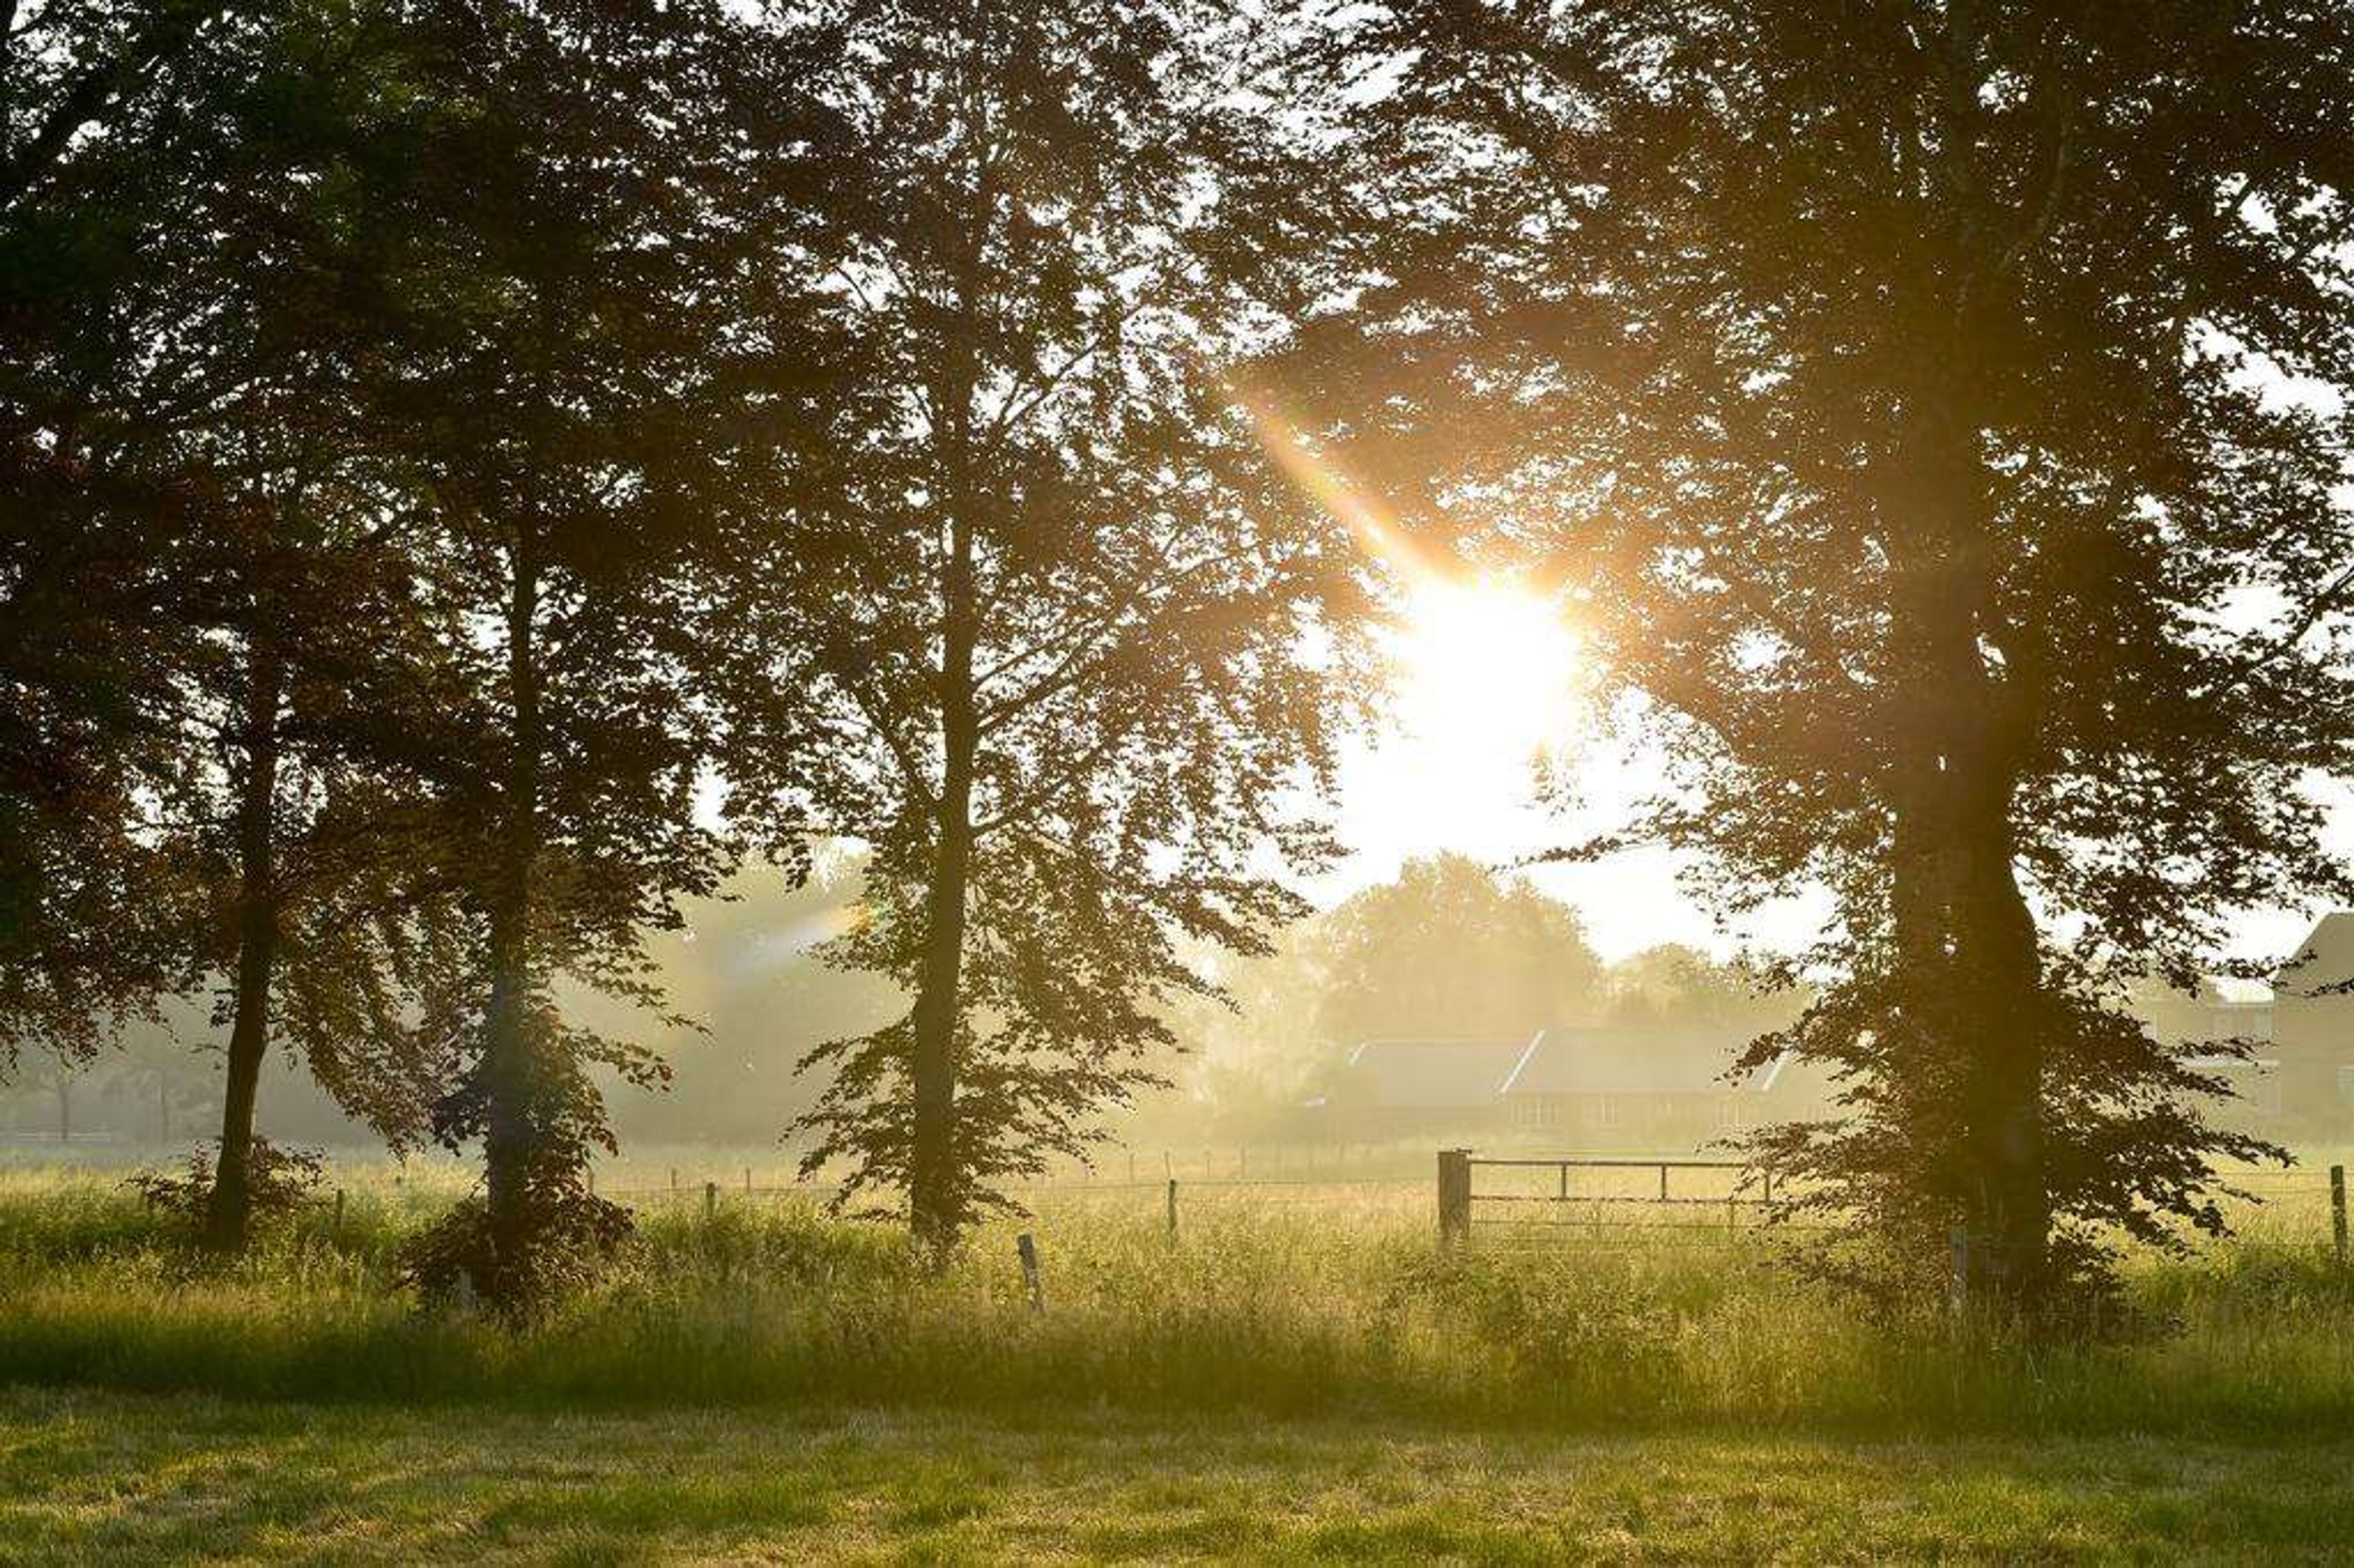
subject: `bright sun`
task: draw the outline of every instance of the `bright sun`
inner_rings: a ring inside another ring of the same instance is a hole
[[[1447,774],[1505,774],[1525,788],[1529,763],[1541,750],[1562,740],[1567,723],[1576,641],[1555,603],[1508,580],[1479,578],[1467,581],[1424,580],[1414,588],[1396,644],[1398,724],[1434,767]]]

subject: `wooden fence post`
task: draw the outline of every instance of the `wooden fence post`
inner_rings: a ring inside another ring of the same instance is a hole
[[[339,1186],[334,1192],[331,1234],[331,1241],[340,1240],[345,1203],[345,1192]]]
[[[705,1187],[705,1211],[707,1221],[715,1215],[717,1187],[716,1181],[706,1181]]]
[[[1166,1181],[1166,1219],[1168,1234],[1172,1241],[1176,1238],[1179,1231],[1178,1183],[1173,1175]]]
[[[1438,1152],[1437,1186],[1439,1229],[1442,1245],[1454,1245],[1467,1240],[1469,1232],[1471,1202],[1470,1151],[1467,1150],[1444,1150]]]
[[[1032,1233],[1023,1232],[1017,1235],[1017,1253],[1022,1267],[1034,1314],[1043,1314],[1043,1289],[1038,1254]]]
[[[1967,1308],[1968,1299],[1969,1239],[1967,1228],[1959,1224],[1949,1226],[1948,1310],[1958,1319]]]
[[[2329,1171],[2335,1255],[2338,1265],[2342,1267],[2347,1265],[2349,1257],[2349,1223],[2346,1171],[2342,1164],[2331,1166]]]

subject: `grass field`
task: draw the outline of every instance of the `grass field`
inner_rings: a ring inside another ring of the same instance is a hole
[[[647,1561],[1053,1562],[1231,1559],[1278,1562],[2137,1560],[2325,1561],[2346,1552],[2354,1441],[2224,1444],[2137,1437],[1842,1441],[1810,1436],[1477,1434],[1331,1420],[1272,1425],[1197,1416],[1152,1420],[1070,1413],[1014,1422],[942,1413],[536,1414],[232,1404],[204,1398],[22,1392],[0,1397],[0,1558],[29,1563],[172,1561],[623,1563]]]
[[[283,1224],[249,1261],[208,1266],[101,1171],[0,1174],[0,1560],[447,1560],[1256,1558],[1288,1560],[2017,1556],[2326,1558],[2354,1550],[2354,1278],[2333,1265],[2317,1185],[2285,1183],[2240,1239],[2179,1260],[2136,1257],[2126,1274],[2137,1332],[2115,1343],[2031,1352],[1957,1340],[1936,1324],[1872,1328],[1844,1301],[1797,1285],[1745,1231],[1483,1233],[1455,1255],[1435,1247],[1427,1182],[1193,1190],[1172,1242],[1157,1190],[1119,1186],[1040,1194],[1032,1228],[1045,1255],[1045,1311],[1032,1313],[1005,1224],[989,1227],[945,1277],[917,1276],[889,1232],[827,1219],[804,1197],[732,1194],[649,1202],[639,1245],[610,1281],[526,1333],[419,1307],[389,1285],[392,1249],[450,1199],[445,1179],[352,1170],[340,1226],[323,1205]]]

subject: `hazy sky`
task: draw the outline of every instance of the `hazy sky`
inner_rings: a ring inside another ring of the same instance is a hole
[[[1320,894],[1331,899],[1391,876],[1404,859],[1452,849],[1497,865],[1508,863],[1616,826],[1660,777],[1657,757],[1602,746],[1580,736],[1571,688],[1577,656],[1571,638],[1536,600],[1511,588],[1435,584],[1417,588],[1395,646],[1397,697],[1384,735],[1349,748],[1342,766],[1340,830],[1354,854]],[[1539,885],[1577,908],[1596,948],[1612,959],[1660,942],[1681,941],[1724,952],[1743,938],[1793,948],[1811,936],[1823,906],[1782,906],[1729,934],[1677,887],[1670,856],[1652,849],[1590,865],[1533,867],[1529,873]],[[2311,925],[2309,912],[2253,911],[2239,922],[2232,957],[2285,957]],[[1536,804],[1531,759],[1545,745],[1572,774],[1582,805],[1572,817],[1556,817]],[[2333,840],[2341,850],[2354,849],[2354,794],[2339,786],[2329,792],[2336,804]]]
[[[1397,698],[1384,734],[1348,748],[1341,774],[1341,833],[1354,853],[1327,891],[1332,897],[1391,876],[1406,858],[1453,850],[1501,866],[1617,825],[1659,777],[1657,758],[1603,746],[1581,735],[1572,688],[1577,652],[1569,635],[1537,599],[1508,587],[1429,584],[1416,590],[1395,645]],[[1677,940],[1723,950],[1732,942],[1675,885],[1670,857],[1653,849],[1590,865],[1532,867],[1532,879],[1578,909],[1596,950],[1612,959],[1659,943]],[[1570,816],[1556,815],[1537,804],[1532,761],[1541,747],[1574,775],[1581,804]],[[1803,940],[1802,917],[1790,933]]]
[[[1454,849],[1496,864],[1512,862],[1613,828],[1659,778],[1659,759],[1640,749],[1604,751],[1581,736],[1570,692],[1577,655],[1570,633],[1533,598],[1509,586],[1471,584],[1428,569],[1383,517],[1304,449],[1290,429],[1257,410],[1271,455],[1355,531],[1363,546],[1390,567],[1407,594],[1407,618],[1393,651],[1398,662],[1397,701],[1389,734],[1350,750],[1341,779],[1341,832],[1355,853],[1325,893],[1332,897],[1390,876],[1404,858]],[[1685,941],[1723,951],[1744,939],[1790,949],[1806,942],[1824,906],[1778,908],[1736,932],[1723,932],[1676,886],[1672,859],[1655,850],[1626,854],[1596,865],[1533,867],[1532,878],[1578,908],[1595,947],[1611,959],[1663,941]],[[2226,957],[2279,959],[2292,953],[2317,910],[2251,910],[2237,920]],[[2325,418],[2342,413],[2335,390],[2250,359],[2233,374],[2276,406],[2303,406]],[[1530,759],[1546,746],[1572,773],[1582,809],[1566,821],[1535,806]],[[2332,847],[2354,852],[2354,789],[2338,782],[2316,788],[2333,804]],[[2238,610],[2263,617],[2279,607],[2250,603]],[[2354,507],[2354,484],[2339,491],[2339,503]]]

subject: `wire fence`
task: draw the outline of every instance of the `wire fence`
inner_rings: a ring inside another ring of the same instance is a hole
[[[1458,1149],[1438,1151],[1437,1216],[1439,1238],[1604,1245],[1718,1245],[1760,1234],[1824,1234],[1840,1228],[1831,1220],[1793,1217],[1786,1205],[1797,1192],[1773,1174],[1735,1160],[1665,1156],[1480,1154]],[[1403,1171],[1394,1152],[1353,1162],[1324,1151],[1235,1152],[1191,1160],[1129,1157],[1125,1171],[1072,1171],[999,1184],[998,1190],[1026,1208],[1048,1199],[1135,1205],[1140,1218],[1158,1219],[1174,1234],[1187,1213],[1204,1207],[1331,1209],[1373,1201],[1401,1218],[1418,1211],[1429,1224],[1430,1176]],[[2214,1193],[2236,1229],[2274,1239],[2320,1240],[2348,1256],[2344,1167],[2217,1171]],[[845,1190],[838,1181],[764,1173],[743,1166],[725,1174],[672,1167],[664,1181],[596,1186],[599,1194],[652,1213],[680,1207],[715,1213],[723,1200],[829,1204]]]
[[[1787,1204],[1793,1192],[1785,1184],[1776,1205],[1777,1174],[1743,1161],[1708,1159],[1489,1156],[1458,1149],[1439,1151],[1437,1176],[1437,1227],[1443,1241],[1468,1242],[1474,1234],[1625,1243],[1612,1233],[1684,1232],[1689,1239],[1726,1240],[1768,1228],[1776,1234],[1832,1232],[1835,1224],[1793,1219]],[[2284,1213],[2294,1234],[2314,1235],[2317,1219],[2304,1209],[2307,1202],[2328,1215],[2320,1229],[2342,1266],[2349,1257],[2346,1168],[2334,1164],[2327,1169],[2217,1171],[2214,1192],[2227,1205]],[[2244,1224],[2250,1214],[2232,1215]]]

